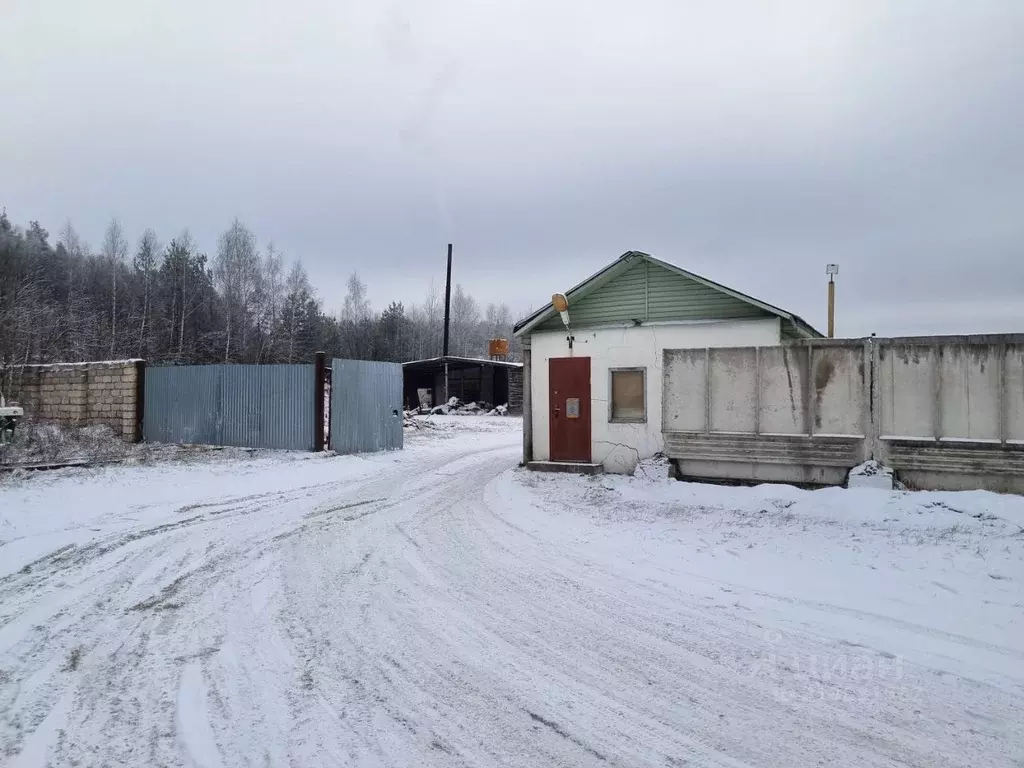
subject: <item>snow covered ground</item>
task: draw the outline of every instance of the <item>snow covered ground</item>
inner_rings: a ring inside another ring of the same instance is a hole
[[[805,492],[785,487],[729,488],[668,482],[652,462],[634,478],[537,475],[518,469],[521,424],[516,419],[431,417],[440,427],[415,430],[404,452],[341,458],[283,455],[41,474],[0,485],[0,757],[4,765],[375,766],[575,766],[1024,765],[1024,499],[983,493],[897,493],[870,489]]]

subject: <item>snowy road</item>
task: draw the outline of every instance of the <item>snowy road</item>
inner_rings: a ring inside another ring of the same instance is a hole
[[[28,479],[0,492],[0,759],[10,765],[325,766],[573,766],[1024,765],[1024,537],[1021,499],[988,495],[706,488],[638,479],[535,476],[516,469],[521,440],[515,421],[481,419],[475,433],[462,429],[450,439],[415,439],[403,453],[360,458],[268,460],[131,468]]]

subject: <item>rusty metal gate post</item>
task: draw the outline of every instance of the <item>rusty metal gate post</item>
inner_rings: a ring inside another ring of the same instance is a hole
[[[325,432],[324,427],[325,405],[324,397],[325,377],[325,352],[319,351],[315,353],[314,368],[313,393],[313,452],[323,451],[325,446]]]
[[[145,392],[146,362],[138,359],[135,363],[136,386],[135,397],[135,422],[134,427],[133,442],[138,443],[144,440]]]

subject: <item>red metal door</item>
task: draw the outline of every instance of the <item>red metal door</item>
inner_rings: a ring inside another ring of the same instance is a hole
[[[550,457],[552,461],[568,461],[591,462],[591,361],[589,357],[549,358],[549,423]]]

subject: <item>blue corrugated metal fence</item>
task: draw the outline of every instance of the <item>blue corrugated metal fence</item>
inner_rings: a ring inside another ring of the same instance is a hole
[[[402,365],[394,363],[334,359],[332,363],[330,423],[331,448],[339,454],[401,449],[403,444],[402,386],[403,382]]]
[[[144,420],[143,434],[146,441],[303,450],[312,450],[314,437],[314,365],[236,365],[214,365],[147,367],[145,377]]]

